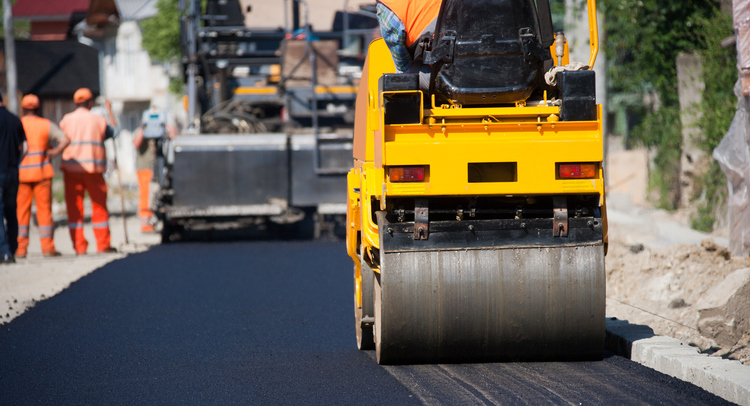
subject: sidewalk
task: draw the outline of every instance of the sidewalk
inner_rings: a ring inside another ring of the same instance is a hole
[[[657,209],[647,209],[634,206],[629,207],[621,205],[616,209],[608,207],[607,214],[611,234],[615,236],[618,242],[628,245],[640,244],[653,249],[667,247],[679,244],[692,244],[699,245],[705,238],[712,238],[719,246],[728,247],[728,239],[709,235],[692,229],[672,219],[668,211]]]

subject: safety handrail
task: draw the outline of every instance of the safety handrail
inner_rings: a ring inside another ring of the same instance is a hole
[[[598,27],[596,5],[596,0],[587,0],[589,24],[589,32],[590,38],[591,54],[588,66],[593,69],[597,56],[599,49]]]

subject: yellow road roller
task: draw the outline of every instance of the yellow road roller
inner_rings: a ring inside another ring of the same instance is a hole
[[[605,258],[607,242],[606,210],[603,171],[602,107],[596,103],[594,65],[598,47],[595,0],[587,0],[591,51],[589,66],[569,64],[564,34],[553,33],[548,0],[443,0],[435,31],[422,57],[429,71],[429,89],[421,85],[418,74],[396,73],[390,52],[383,40],[375,40],[370,46],[356,101],[354,167],[348,175],[347,250],[354,262],[355,329],[359,349],[374,350],[379,364],[486,362],[518,360],[578,360],[602,358],[605,334]]]

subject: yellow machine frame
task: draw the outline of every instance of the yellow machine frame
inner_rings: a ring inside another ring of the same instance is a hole
[[[606,244],[606,213],[604,197],[602,107],[598,105],[597,121],[560,122],[560,107],[544,105],[535,106],[519,103],[514,107],[468,108],[445,105],[436,106],[433,99],[431,109],[423,109],[420,124],[384,125],[383,93],[379,92],[378,82],[383,74],[396,72],[391,54],[382,38],[371,43],[359,90],[355,128],[355,166],[348,175],[347,249],[355,264],[356,301],[361,304],[361,281],[360,256],[369,262],[379,247],[378,229],[373,214],[375,210],[386,210],[390,197],[421,196],[488,196],[598,194],[603,211],[604,239]],[[473,163],[498,163],[517,162],[517,179],[513,182],[491,183],[468,183],[468,164]],[[598,175],[595,179],[556,179],[556,164],[567,162],[597,163]],[[385,172],[388,166],[423,165],[429,168],[425,182],[392,183]],[[598,49],[595,0],[588,0],[591,54],[589,65],[594,66]],[[359,118],[366,115],[366,128],[362,128]],[[373,260],[373,272],[381,272]],[[566,45],[563,62],[568,60]]]

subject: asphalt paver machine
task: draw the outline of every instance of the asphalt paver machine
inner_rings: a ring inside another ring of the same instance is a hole
[[[382,39],[371,43],[356,103],[353,169],[348,173],[347,250],[354,262],[354,298],[356,337],[360,349],[375,349],[378,363],[387,364],[527,360],[602,359],[605,335],[605,267],[607,231],[603,169],[602,107],[596,103],[594,65],[598,48],[595,0],[587,0],[592,54],[587,66],[570,66],[563,33],[553,33],[548,0],[443,0],[435,31],[423,59],[430,67],[429,89],[420,89],[418,75],[396,73],[390,52]]]
[[[187,92],[187,107],[190,126],[173,140],[166,142],[158,169],[161,188],[157,212],[164,224],[163,241],[179,239],[186,230],[208,230],[249,227],[278,230],[293,237],[310,237],[318,234],[322,219],[330,217],[328,225],[339,226],[342,235],[346,208],[346,175],[351,166],[353,107],[363,60],[360,44],[367,45],[377,24],[374,14],[365,10],[355,13],[335,11],[334,31],[313,31],[306,17],[307,4],[301,0],[287,0],[277,3],[280,14],[285,9],[293,13],[293,26],[266,29],[246,27],[239,0],[208,0],[203,8],[198,0],[181,1],[184,8],[181,42]]]

